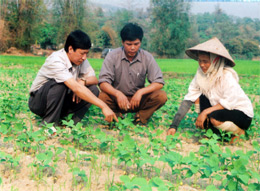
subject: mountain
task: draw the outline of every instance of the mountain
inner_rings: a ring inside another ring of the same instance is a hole
[[[203,13],[207,12],[211,13],[215,11],[216,7],[219,7],[224,13],[242,18],[244,17],[248,17],[253,19],[256,18],[260,19],[260,1],[250,2],[232,2],[208,1],[206,2],[190,2],[191,8],[191,13],[194,14]],[[119,9],[125,8],[131,10],[139,9],[143,9],[145,11],[150,5],[150,0],[108,0],[110,1],[104,0],[89,0],[93,5],[101,7],[106,11],[115,11]]]
[[[191,5],[191,13],[195,14],[208,12],[211,13],[215,11],[216,7],[218,7],[223,10],[222,11],[228,15],[231,15],[243,18],[243,17],[256,18],[260,19],[260,2],[192,2]]]

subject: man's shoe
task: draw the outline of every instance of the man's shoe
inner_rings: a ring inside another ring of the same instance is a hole
[[[52,127],[45,129],[45,133],[50,137],[55,136],[57,131],[55,127],[52,126]]]

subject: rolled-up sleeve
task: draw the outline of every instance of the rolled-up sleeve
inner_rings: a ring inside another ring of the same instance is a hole
[[[80,70],[79,77],[84,77],[82,76],[88,77],[95,76],[95,72],[91,65],[90,64],[88,60],[86,60],[82,63],[83,64],[79,66],[81,67]]]
[[[115,74],[114,69],[113,61],[110,55],[111,54],[108,54],[105,59],[102,66],[99,76],[99,84],[103,83],[104,82],[108,82],[106,83],[112,84],[114,82],[114,78]]]
[[[152,55],[148,58],[147,62],[149,63],[148,66],[148,73],[147,78],[149,83],[160,83],[164,85],[165,83],[163,79],[163,75],[160,68],[159,67]]]

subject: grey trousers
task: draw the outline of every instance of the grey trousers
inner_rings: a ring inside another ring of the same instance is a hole
[[[54,80],[50,80],[43,85],[39,90],[30,93],[29,103],[29,107],[32,112],[39,116],[43,119],[42,124],[47,123],[54,123],[58,125],[60,120],[68,115],[72,113],[73,115],[72,119],[73,119],[75,124],[81,120],[91,105],[91,104],[83,100],[78,103],[72,102],[73,92],[63,83],[58,83]],[[92,93],[98,97],[99,93],[97,86],[94,85],[87,87]]]

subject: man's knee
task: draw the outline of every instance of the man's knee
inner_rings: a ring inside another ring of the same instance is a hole
[[[87,88],[97,97],[99,97],[100,92],[96,85],[92,85]]]
[[[98,98],[105,102],[105,101],[109,99],[109,98],[108,94],[105,93],[101,91],[99,94]]]
[[[168,98],[167,99],[167,95],[165,91],[159,90],[153,93],[156,95],[151,97],[153,98],[151,99],[156,99],[159,103],[164,104],[165,104]]]

